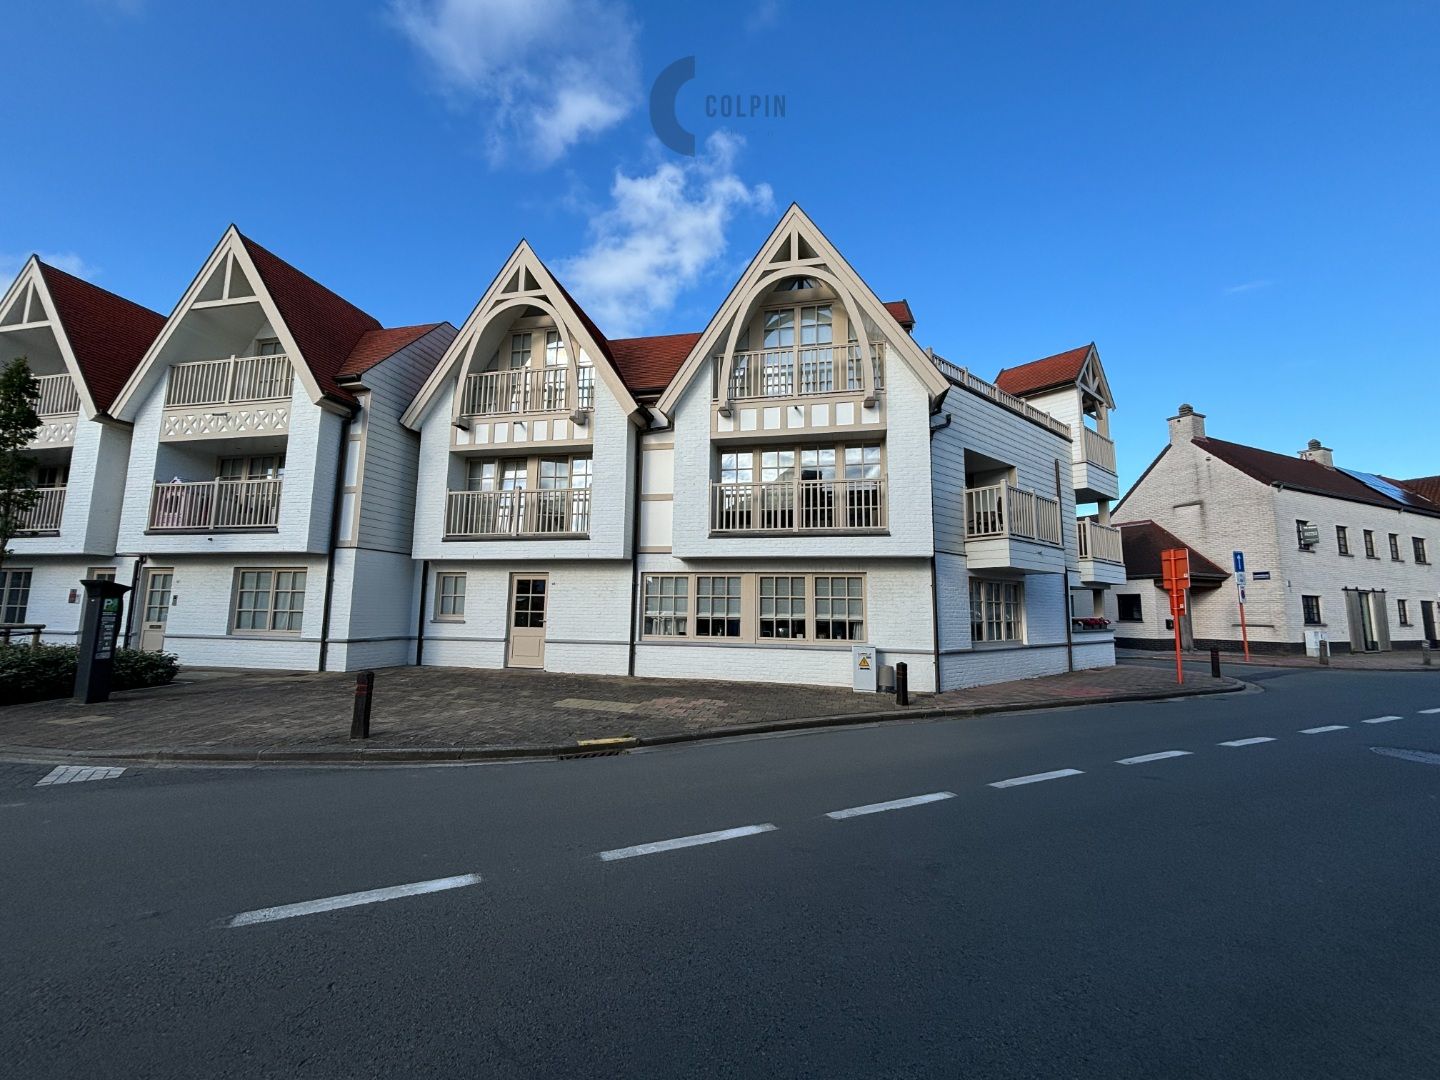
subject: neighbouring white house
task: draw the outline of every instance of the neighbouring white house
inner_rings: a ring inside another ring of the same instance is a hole
[[[957,687],[1114,663],[1112,634],[1071,622],[1072,591],[1084,598],[1083,616],[1096,622],[1096,590],[1122,579],[1116,533],[1101,518],[1085,524],[1089,546],[1082,561],[1074,505],[1115,496],[1113,447],[1084,421],[1113,406],[1095,350],[1088,346],[1068,377],[1030,387],[1050,396],[1033,405],[918,346],[908,303],[882,303],[806,214],[792,205],[756,254],[706,328],[697,333],[610,341],[523,242],[502,267],[403,418],[421,439],[413,554],[421,564],[420,661],[429,664],[849,685],[855,644],[874,646],[882,669],[904,661],[916,690]]]
[[[1123,530],[1127,581],[1113,592],[1108,606],[1121,645],[1166,648],[1173,639],[1168,602],[1159,585],[1159,549],[1175,540],[1203,559],[1203,574],[1193,574],[1189,611],[1181,626],[1183,638],[1199,647],[1239,648],[1241,633],[1237,588],[1231,573],[1234,551],[1243,551],[1246,576],[1246,623],[1252,651],[1295,652],[1305,650],[1307,635],[1324,635],[1333,646],[1361,652],[1436,645],[1440,574],[1435,562],[1440,545],[1440,477],[1396,480],[1335,465],[1332,451],[1314,439],[1294,457],[1207,436],[1204,416],[1184,404],[1169,421],[1170,441],[1113,511]]]
[[[184,664],[326,670],[413,663],[414,571],[411,528],[420,442],[398,419],[449,344],[455,329],[445,322],[387,329],[364,312],[230,227],[225,233],[115,399],[113,416],[132,426],[116,549],[136,560],[136,591],[126,633],[134,647],[174,651]]]
[[[163,316],[31,257],[0,301],[0,364],[23,357],[39,383],[41,426],[27,453],[35,462],[39,502],[28,514],[0,570],[0,624],[42,624],[45,642],[74,643],[84,605],[80,580],[86,577],[130,581],[130,560],[117,557],[116,542],[131,434],[129,426],[112,418],[112,401],[164,324]]]

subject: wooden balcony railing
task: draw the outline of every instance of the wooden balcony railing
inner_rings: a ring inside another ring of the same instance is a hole
[[[249,530],[275,527],[278,523],[282,483],[280,479],[248,479],[158,483],[153,488],[149,525],[150,531],[204,531]]]
[[[866,532],[884,530],[887,526],[886,479],[853,479],[849,480],[789,480],[753,483],[711,483],[711,528],[714,533],[777,533]]]
[[[1073,438],[1073,434],[1068,426],[1051,415],[1023,400],[1002,390],[998,386],[971,373],[968,369],[937,356],[931,356],[932,361],[937,370],[950,381],[994,402],[1009,410],[1068,438]]]
[[[1123,555],[1120,529],[1087,520],[1078,520],[1077,525],[1078,558],[1123,564]]]
[[[65,499],[66,488],[63,486],[38,488],[39,499],[33,507],[20,516],[18,535],[28,535],[58,533],[60,529]]]
[[[730,399],[781,398],[859,391],[863,388],[863,370],[860,346],[856,343],[741,351],[735,352],[728,394]],[[872,378],[875,390],[884,389],[884,343],[872,343],[871,348]],[[716,357],[717,380],[723,358]]]
[[[1077,463],[1083,461],[1097,466],[1111,472],[1116,472],[1116,455],[1113,441],[1083,424],[1078,426],[1077,436],[1073,444],[1074,459]]]
[[[170,369],[165,406],[201,406],[245,403],[289,399],[292,392],[293,368],[287,356],[281,355],[250,356],[175,364]]]
[[[37,414],[41,417],[61,416],[78,414],[79,408],[79,394],[71,376],[68,374],[37,376],[35,380],[39,387],[40,395],[36,408]]]
[[[521,368],[470,374],[466,378],[461,408],[462,416],[486,416],[562,412],[572,409],[569,370],[563,366],[548,366],[541,368]],[[575,408],[590,408],[593,404],[593,368],[581,368],[582,380],[575,397]]]
[[[445,534],[450,539],[484,538],[506,536],[585,536],[589,530],[591,491],[587,488],[487,491],[450,491],[447,495]]]
[[[967,537],[971,539],[1010,537],[1032,540],[1059,546],[1061,542],[1060,501],[1005,483],[965,491]]]

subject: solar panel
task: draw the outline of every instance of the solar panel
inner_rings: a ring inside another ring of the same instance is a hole
[[[1427,500],[1379,476],[1355,470],[1341,468],[1340,470],[1378,493],[1403,505],[1418,509],[1433,510],[1434,506]]]

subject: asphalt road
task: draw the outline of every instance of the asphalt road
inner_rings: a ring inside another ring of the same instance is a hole
[[[1427,1078],[1440,1077],[1440,858],[1440,710],[1439,675],[1261,669],[1259,689],[1238,695],[760,738],[578,761],[390,769],[128,769],[119,777],[35,786],[49,766],[0,765],[0,1060],[8,1077],[1020,1077]],[[302,914],[275,907],[464,875],[441,890]],[[658,852],[636,846],[749,826],[746,834]],[[835,819],[830,813],[924,794],[932,801]],[[997,783],[1067,770],[1056,778],[998,787]]]

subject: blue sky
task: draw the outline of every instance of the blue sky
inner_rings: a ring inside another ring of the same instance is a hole
[[[787,203],[799,201],[883,298],[911,300],[921,342],[983,374],[1095,339],[1119,401],[1114,426],[1127,485],[1162,445],[1165,419],[1183,399],[1208,414],[1211,434],[1290,453],[1318,436],[1345,465],[1402,476],[1440,473],[1434,437],[1440,380],[1440,12],[1435,3],[981,4],[922,6],[751,0],[732,5],[621,4],[602,0],[420,0],[214,5],[164,0],[56,0],[16,6],[6,14],[9,149],[0,176],[0,275],[36,249],[112,289],[167,313],[229,221],[389,324],[464,318],[518,238],[526,236],[611,335],[700,329]],[[698,72],[678,97],[678,119],[700,139],[700,155],[684,158],[657,143],[646,111],[649,83],[672,61],[693,54]],[[709,119],[708,94],[784,95],[784,118]]]

